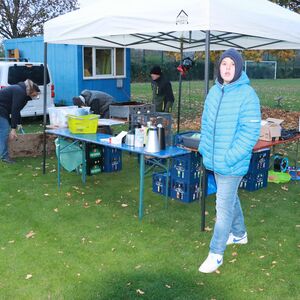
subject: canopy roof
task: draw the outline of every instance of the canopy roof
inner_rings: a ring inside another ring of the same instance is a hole
[[[104,1],[98,0],[92,4],[53,19],[45,23],[44,32],[44,41],[50,43],[57,43],[114,47],[122,47],[157,50],[180,51],[180,41],[185,51],[205,50],[205,31],[209,30],[211,35],[210,40],[210,50],[222,50],[232,47],[239,49],[300,49],[300,15],[266,0],[150,0],[116,0]]]

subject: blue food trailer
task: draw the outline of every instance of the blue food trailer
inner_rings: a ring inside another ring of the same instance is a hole
[[[122,48],[110,48],[61,44],[48,44],[48,64],[54,84],[55,94],[54,100],[56,105],[72,105],[72,98],[79,95],[82,90],[86,89],[103,91],[111,95],[119,102],[130,101],[130,50]],[[44,41],[43,36],[34,37],[11,39],[3,41],[6,57],[11,57],[10,53],[18,53],[20,58],[26,59],[30,62],[44,62]]]

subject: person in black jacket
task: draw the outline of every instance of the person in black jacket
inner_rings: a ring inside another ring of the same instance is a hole
[[[24,82],[19,82],[18,84],[9,86],[0,90],[0,158],[3,162],[10,163],[14,162],[9,158],[8,149],[8,140],[9,138],[13,139],[17,137],[17,133],[16,130],[19,125],[21,125],[21,118],[20,111],[22,110],[29,100],[36,99],[40,92],[39,86],[28,79]]]
[[[162,72],[160,67],[158,66],[154,66],[150,71],[152,92],[153,97],[152,98],[152,102],[155,106],[156,112],[166,112],[170,113],[172,111],[172,107],[174,102],[174,97],[172,87],[170,81],[166,78]]]

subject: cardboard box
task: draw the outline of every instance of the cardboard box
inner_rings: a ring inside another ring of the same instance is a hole
[[[267,141],[271,141],[274,139],[278,139],[281,135],[281,125],[280,125],[284,120],[272,118],[267,118],[266,120],[262,120],[261,123],[260,140]]]

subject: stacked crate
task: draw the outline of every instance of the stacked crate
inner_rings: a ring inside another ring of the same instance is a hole
[[[201,166],[200,155],[196,152],[191,153],[173,158],[170,172],[169,177],[168,196],[181,201],[188,203],[199,199],[200,191],[200,170]],[[166,183],[167,173],[153,173],[153,185],[152,190],[157,193],[165,195],[166,193]]]
[[[250,163],[248,172],[243,178],[241,182],[239,187],[246,190],[251,191],[255,191],[259,189],[263,188],[267,186],[268,173],[270,156],[270,149],[266,149],[257,152],[253,152],[252,155]]]
[[[91,143],[86,143],[86,150],[85,154],[86,160],[86,175],[91,176],[103,172],[114,172],[122,170],[122,151],[118,149],[111,148]],[[82,165],[79,168],[79,173],[82,173]]]
[[[101,146],[91,143],[86,143],[86,149],[85,153],[86,163],[86,175],[91,176],[100,173],[102,170],[103,161],[102,148]],[[82,166],[80,166],[79,169],[79,173],[82,173]]]
[[[193,152],[188,154],[176,157],[172,160],[171,175],[171,185],[170,196],[175,199],[179,200],[183,202],[191,202],[199,199],[200,191],[199,187],[200,183],[201,165],[200,156],[198,152]]]
[[[153,192],[163,195],[166,195],[167,177],[168,175],[168,190],[167,195],[170,196],[170,174],[166,175],[168,174],[165,172],[155,172],[157,173],[153,173],[153,183],[152,188]]]
[[[199,199],[200,194],[201,160],[199,152],[192,152],[192,153],[176,157],[172,161],[172,165],[170,174],[168,175],[169,177],[168,196],[183,202],[188,203]],[[152,191],[164,195],[166,194],[166,183],[167,173],[166,172],[162,173],[153,173]],[[207,178],[206,182],[205,195],[210,195],[216,193],[216,185],[213,172],[207,172]]]
[[[103,162],[102,171],[105,172],[113,172],[120,171],[122,168],[122,151],[118,149],[107,147],[102,147]]]

